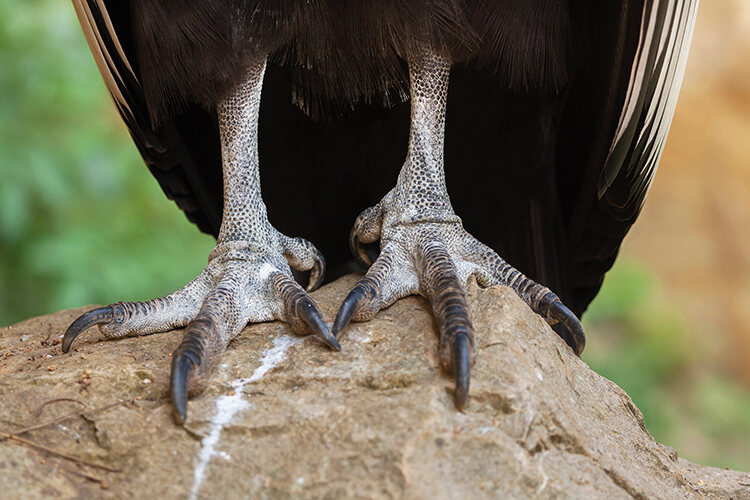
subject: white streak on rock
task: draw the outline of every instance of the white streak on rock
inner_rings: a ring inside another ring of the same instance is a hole
[[[371,336],[373,332],[369,329],[363,333],[359,333],[353,328],[351,328],[348,334],[350,339],[360,343],[370,343],[372,340]]]
[[[232,395],[221,395],[216,402],[216,410],[211,419],[209,433],[202,440],[202,445],[198,457],[198,464],[194,471],[194,481],[190,496],[190,500],[195,500],[205,477],[207,466],[213,456],[218,454],[215,448],[218,443],[224,426],[229,423],[238,412],[252,406],[243,399],[242,392],[245,385],[259,380],[283,360],[289,347],[302,341],[303,338],[286,335],[276,338],[273,342],[274,346],[266,352],[260,361],[260,365],[250,377],[237,379],[230,383],[233,390]]]

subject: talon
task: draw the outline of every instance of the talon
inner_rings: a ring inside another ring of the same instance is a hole
[[[193,359],[186,353],[173,354],[170,382],[170,391],[173,404],[173,413],[175,421],[179,426],[185,423],[187,411],[187,381],[194,369]]]
[[[315,248],[314,256],[315,262],[310,274],[309,282],[306,288],[306,292],[312,292],[320,287],[325,277],[326,269],[326,263],[322,253]]]
[[[336,351],[340,351],[341,347],[337,340],[331,333],[327,325],[314,303],[308,297],[304,297],[297,302],[297,313],[312,330],[314,334],[330,347]]]
[[[547,315],[559,321],[563,324],[570,335],[573,345],[569,345],[579,357],[586,345],[585,333],[581,324],[577,317],[563,304],[559,300],[555,300],[550,304]]]
[[[469,392],[471,366],[473,355],[473,330],[466,295],[459,279],[453,262],[445,246],[441,242],[432,240],[424,243],[421,248],[421,258],[422,262],[420,282],[431,304],[438,323],[442,349],[441,362],[445,368],[452,368],[455,382],[454,401],[456,407],[460,412],[465,408]]]
[[[452,343],[451,350],[454,372],[455,387],[454,394],[454,401],[456,408],[460,411],[464,411],[468,397],[470,385],[471,360],[471,344],[469,338],[465,333],[462,332],[457,334]]]
[[[496,279],[495,283],[506,285],[515,291],[531,308],[534,312],[545,318],[555,331],[575,352],[579,357],[586,343],[583,327],[578,319],[560,300],[556,294],[544,286],[530,279],[499,257],[495,256],[496,263],[494,263]],[[558,322],[565,327],[565,332],[556,326]],[[487,253],[494,254],[491,250]]]
[[[351,252],[358,262],[369,268],[377,257],[377,252],[372,253],[367,250],[375,250],[373,246],[369,247],[366,245],[375,243],[380,239],[382,226],[383,210],[381,203],[368,208],[359,214],[355,221],[349,234],[349,244]]]
[[[173,412],[176,423],[181,425],[186,421],[188,390],[188,381],[197,367],[201,366],[203,357],[206,353],[204,339],[212,328],[211,321],[204,319],[195,319],[188,327],[181,343],[173,354],[170,378],[170,391],[173,404]]]
[[[322,317],[314,301],[295,281],[280,273],[276,273],[272,279],[278,295],[284,307],[284,319],[290,323],[293,330],[299,334],[304,334],[309,330],[332,349],[339,351],[341,348]]]
[[[357,233],[355,229],[356,225],[350,230],[349,238],[349,242],[350,250],[353,255],[356,259],[360,263],[367,267],[371,266],[373,262],[367,252],[366,248],[358,238]]]
[[[65,332],[62,344],[62,351],[65,353],[69,352],[71,345],[77,336],[92,326],[102,324],[108,323],[114,320],[114,309],[112,305],[108,306],[97,308],[82,315],[73,322]]]
[[[362,302],[367,299],[369,295],[367,285],[359,281],[353,289],[349,292],[339,309],[333,323],[332,331],[334,336],[338,338],[341,332],[346,328]]]

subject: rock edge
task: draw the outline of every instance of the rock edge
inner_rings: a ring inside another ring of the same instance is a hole
[[[180,341],[181,331],[117,341],[102,341],[94,329],[82,335],[70,354],[61,354],[59,340],[65,328],[84,308],[43,316],[0,329],[0,431],[9,432],[75,412],[131,400],[94,415],[79,417],[23,435],[26,439],[91,462],[118,469],[115,473],[76,464],[9,441],[0,441],[0,464],[5,498],[89,497],[240,498],[606,498],[685,498],[750,499],[750,474],[696,465],[678,458],[676,452],[654,441],[645,428],[642,414],[619,387],[590,370],[559,338],[506,287],[482,290],[470,285],[470,304],[477,333],[478,352],[466,414],[453,408],[450,378],[440,371],[437,356],[437,337],[427,304],[415,296],[400,301],[368,323],[355,324],[344,334],[341,353],[333,353],[311,337],[295,337],[282,322],[248,326],[231,344],[204,394],[190,401],[187,428],[174,426],[168,396],[170,354]],[[330,321],[356,277],[347,276],[313,293],[326,319]],[[80,473],[103,480],[105,487]]]

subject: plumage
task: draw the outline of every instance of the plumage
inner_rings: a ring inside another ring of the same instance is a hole
[[[569,39],[568,6],[566,0],[529,0],[525,2],[499,2],[448,0],[383,0],[372,2],[337,0],[317,1],[222,0],[198,1],[135,0],[132,4],[132,30],[144,88],[152,118],[158,122],[183,108],[186,102],[198,102],[210,108],[244,79],[244,70],[253,59],[270,54],[270,61],[289,69],[296,101],[310,114],[321,117],[342,112],[360,101],[389,102],[408,93],[408,79],[402,62],[419,52],[420,38],[428,39],[431,45],[450,55],[454,61],[474,60],[479,65],[491,68],[511,88],[560,87],[566,75],[566,50]]]
[[[403,296],[420,294],[429,302],[438,327],[440,365],[455,376],[454,403],[462,411],[469,400],[470,374],[477,350],[465,285],[472,275],[481,286],[507,285],[580,356],[587,340],[578,317],[596,295],[624,237],[640,211],[658,163],[675,106],[694,22],[698,0],[626,0],[620,3],[591,0],[379,0],[368,2],[345,0],[137,0],[116,3],[103,0],[73,0],[86,36],[109,90],[144,159],[166,193],[202,230],[218,236],[206,267],[193,281],[168,296],[140,302],[119,302],[86,313],[72,324],[62,339],[65,353],[79,333],[96,324],[107,338],[154,333],[185,326],[182,342],[172,356],[171,392],[176,422],[185,423],[188,393],[200,391],[224,350],[248,322],[283,320],[297,333],[312,333],[333,350],[341,349],[338,339],[352,320],[365,321]],[[349,292],[329,326],[309,293],[323,281],[326,255],[330,279],[357,268],[368,271]],[[294,270],[311,272],[307,292],[292,278]],[[348,243],[356,261],[349,257],[344,235],[356,215]],[[380,255],[370,255],[366,246],[379,242]]]
[[[492,233],[490,240],[532,276],[543,276],[582,311],[598,289],[604,272],[610,267],[620,242],[641,208],[669,128],[697,9],[697,1],[628,2],[603,6],[596,2],[484,2],[449,3],[436,8],[431,21],[440,37],[467,61],[454,70],[450,102],[446,153],[453,198],[467,225],[477,233],[480,225]],[[228,2],[163,2],[142,0],[128,5],[98,0],[75,0],[74,5],[104,79],[145,160],[164,189],[203,231],[217,233],[221,210],[221,184],[217,132],[209,105],[237,79],[244,59],[256,45],[250,45],[242,58],[224,38],[206,28],[204,20],[213,19],[208,27],[217,30],[227,26]],[[353,190],[358,201],[340,216],[348,222],[364,204],[375,202],[394,178],[403,152],[408,124],[408,108],[399,100],[386,109],[366,101],[379,93],[403,94],[404,74],[398,54],[410,51],[408,43],[387,48],[383,32],[361,41],[361,54],[380,53],[384,75],[362,77],[378,69],[353,57],[344,71],[330,70],[329,87],[304,76],[310,69],[295,64],[327,57],[323,40],[292,56],[289,39],[303,27],[288,27],[270,41],[281,64],[270,67],[263,105],[269,111],[261,114],[261,155],[274,172],[263,171],[267,202],[272,206],[278,189],[291,173],[286,167],[331,172],[329,191],[341,196],[349,186],[369,186],[370,194]],[[529,184],[522,174],[507,174],[501,171],[545,172],[556,180],[539,183],[534,201],[514,224],[504,220],[503,208],[471,206],[472,180],[464,183],[450,171],[455,162],[473,178],[479,173],[484,185]],[[133,33],[147,31],[144,25],[176,29],[179,34],[151,31],[151,38],[141,34],[140,44],[172,48],[179,57],[181,44],[192,45],[205,56],[167,66],[170,50],[153,55],[150,66]],[[468,114],[463,108],[471,109],[472,135],[490,138],[498,128],[508,130],[524,124],[530,131],[523,137],[498,136],[479,145],[453,140],[452,125]],[[355,108],[332,119],[312,120],[291,103],[324,98]],[[331,14],[303,12],[311,2],[289,2],[290,19],[321,19]],[[431,8],[386,2],[394,15],[410,10],[402,27]],[[557,213],[557,228],[543,228],[533,222],[538,211]],[[531,157],[541,139],[551,150],[546,160]],[[500,155],[509,147],[523,143],[535,145],[523,153]],[[269,10],[258,2],[239,2],[246,12]],[[290,228],[313,238],[316,223]],[[180,76],[209,74],[207,87]],[[208,59],[227,68],[211,74],[212,66],[198,70]],[[555,122],[540,140],[538,126],[546,119]],[[161,115],[165,116],[158,127],[152,127],[150,119]],[[504,227],[515,226],[515,245]],[[450,12],[463,13],[456,22],[447,20]],[[149,98],[144,86],[147,81],[156,87]],[[454,151],[461,153],[458,162],[449,161]],[[182,11],[181,23],[168,17]],[[330,97],[342,86],[350,91]],[[541,250],[538,239],[551,243]],[[378,168],[380,181],[370,178]],[[342,7],[330,1],[322,7]],[[321,209],[324,227],[329,219]],[[270,209],[272,220],[281,216]],[[192,131],[205,130],[202,138]],[[158,97],[171,91],[172,98]]]
[[[221,216],[221,168],[214,104],[241,79],[248,60],[261,51],[271,53],[263,94],[260,131],[261,176],[271,221],[286,233],[303,235],[318,244],[334,270],[348,263],[343,236],[361,207],[376,203],[392,184],[406,149],[409,116],[404,59],[415,51],[415,32],[428,33],[430,40],[457,61],[452,72],[446,136],[446,173],[454,206],[471,232],[504,255],[520,269],[554,289],[580,315],[597,292],[625,234],[638,215],[655,172],[676,103],[697,8],[697,0],[647,0],[618,2],[535,0],[527,2],[472,0],[350,2],[346,1],[259,1],[73,0],[99,69],[143,157],[165,192],[202,231],[217,234]]]

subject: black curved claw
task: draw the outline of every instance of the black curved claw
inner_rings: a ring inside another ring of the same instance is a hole
[[[352,317],[357,310],[361,302],[369,297],[367,286],[360,282],[358,282],[352,290],[347,295],[339,309],[333,323],[332,331],[334,336],[338,338],[340,334],[349,323]]]
[[[172,364],[170,387],[171,396],[173,404],[173,412],[175,421],[178,425],[182,425],[186,421],[187,407],[187,381],[194,368],[192,361],[186,356],[174,356]]]
[[[188,381],[196,368],[201,365],[201,360],[205,350],[201,337],[205,329],[205,325],[197,325],[198,329],[186,331],[185,337],[173,354],[172,361],[170,379],[170,391],[173,404],[173,412],[175,420],[178,425],[182,425],[186,421],[188,390]]]
[[[354,226],[350,231],[349,238],[349,242],[350,250],[353,255],[357,261],[364,265],[366,268],[371,266],[373,262],[369,255],[368,255],[366,247],[358,238]]]
[[[321,252],[314,248],[314,256],[315,262],[310,274],[309,281],[305,291],[311,292],[319,288],[324,281],[326,270],[326,262]]]
[[[586,346],[585,333],[581,324],[577,317],[563,304],[559,300],[555,300],[550,305],[548,311],[548,316],[557,320],[564,326],[569,334],[569,339],[565,340],[579,357]]]
[[[312,301],[306,297],[302,297],[297,303],[297,311],[299,315],[312,330],[314,334],[330,347],[337,351],[341,350],[340,345],[336,339],[331,333],[326,323]]]
[[[455,385],[454,396],[454,401],[456,408],[462,412],[465,407],[468,397],[470,385],[471,361],[471,344],[468,336],[464,332],[459,332],[454,339],[451,348],[451,352],[453,364]]]
[[[101,307],[88,312],[79,317],[69,326],[64,335],[62,345],[62,352],[68,353],[73,342],[78,335],[92,326],[100,324],[104,324],[113,321],[115,315],[113,306],[109,306]]]

